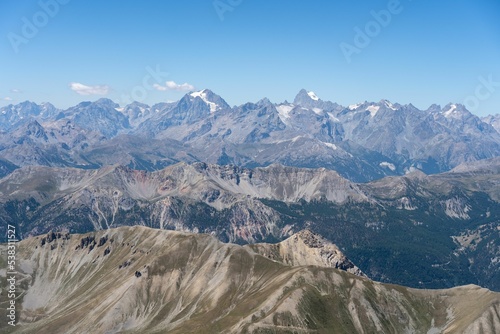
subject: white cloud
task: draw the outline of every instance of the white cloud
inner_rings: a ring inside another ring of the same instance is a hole
[[[178,84],[173,81],[167,81],[164,86],[158,84],[154,84],[153,87],[156,89],[160,91],[168,91],[172,90],[177,91],[190,91],[194,90],[195,87],[193,85],[186,83],[182,84]]]
[[[5,97],[1,100],[8,101],[12,101],[12,98],[10,97]]]
[[[101,85],[89,86],[79,83],[73,82],[69,84],[70,89],[77,93],[81,95],[106,95],[110,92],[110,87],[106,85]]]
[[[13,93],[22,93],[22,91],[18,89],[11,89],[10,91]]]

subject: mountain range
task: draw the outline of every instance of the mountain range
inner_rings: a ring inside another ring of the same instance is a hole
[[[320,99],[314,92],[301,90],[292,102],[274,103],[265,98],[233,107],[209,89],[187,93],[179,101],[147,105],[136,101],[123,107],[108,99],[82,103],[64,110],[47,103],[37,104],[29,101],[0,108],[0,243],[5,241],[7,225],[15,226],[19,242],[20,322],[12,333],[52,332],[77,333],[139,333],[184,332],[230,333],[351,333],[355,332],[424,333],[498,332],[500,324],[500,300],[500,276],[500,115],[478,118],[460,104],[434,105],[425,110],[384,100],[345,106]],[[0,244],[0,277],[5,276],[4,246]]]
[[[461,165],[449,172],[429,176],[417,170],[402,176],[393,176],[366,183],[355,183],[326,168],[312,169],[274,165],[252,168],[201,163],[178,163],[154,172],[136,170],[121,166],[109,166],[94,170],[33,166],[20,168],[0,180],[0,219],[6,224],[15,225],[21,239],[54,231],[65,233],[84,233],[127,225],[142,225],[157,228],[212,234],[222,241],[235,243],[278,242],[307,227],[333,242],[370,277],[376,280],[423,288],[445,288],[472,283],[500,291],[500,242],[498,227],[500,212],[500,158],[495,158]],[[1,227],[0,234],[5,235],[5,227]]]
[[[219,96],[209,90],[187,93],[178,102],[160,103],[150,106],[136,102],[122,107],[108,99],[80,103],[63,111],[48,103],[38,105],[29,101],[0,108],[0,176],[8,174],[17,167],[37,165],[55,167],[71,167],[90,169],[116,164],[149,171],[157,170],[178,162],[199,162],[236,165],[243,167],[264,167],[274,163],[298,167],[332,169],[351,181],[365,182],[393,175],[402,175],[416,168],[428,174],[445,172],[463,163],[500,156],[499,115],[480,118],[470,113],[462,104],[450,104],[443,107],[433,105],[426,110],[420,110],[410,104],[402,105],[384,100],[377,102],[366,102],[344,107],[329,101],[323,101],[312,92],[301,90],[292,103],[273,103],[267,99],[231,107]]]

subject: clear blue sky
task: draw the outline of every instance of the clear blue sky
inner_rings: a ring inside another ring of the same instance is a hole
[[[123,104],[130,97],[137,97],[147,104],[178,99],[185,93],[182,86],[166,85],[165,81],[191,85],[198,89],[209,88],[234,105],[267,97],[274,102],[290,101],[301,88],[312,90],[321,98],[346,105],[366,100],[375,101],[386,99],[404,104],[409,103],[424,109],[433,103],[443,104],[468,101],[478,115],[500,113],[500,0],[446,0],[440,1],[400,0],[387,25],[377,24],[371,12],[391,9],[390,1],[311,0],[307,1],[219,0],[232,8],[220,14],[215,8],[213,0],[140,1],[64,0],[53,17],[45,13],[40,3],[50,3],[57,0],[2,0],[0,6],[0,106],[27,100],[38,102],[48,101],[63,109],[82,101],[107,97]],[[356,27],[363,31],[368,28],[371,35],[369,43],[355,43]],[[358,48],[348,62],[341,47],[342,42]],[[148,76],[148,68],[161,70],[158,82]],[[26,23],[39,25],[37,33],[26,28]],[[495,81],[486,87],[482,81]]]

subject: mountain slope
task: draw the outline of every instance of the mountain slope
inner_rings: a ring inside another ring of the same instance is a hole
[[[22,300],[18,300],[20,321],[15,328],[4,328],[6,333],[28,333],[39,332],[62,333],[200,333],[288,333],[292,332],[309,333],[327,332],[338,333],[401,333],[405,332],[422,333],[434,332],[457,333],[479,330],[483,333],[497,333],[500,327],[500,295],[472,285],[446,290],[417,290],[377,283],[333,268],[313,266],[289,266],[257,254],[248,247],[220,243],[210,236],[134,227],[117,229],[84,235],[53,234],[24,240],[18,246],[18,259],[24,282]]]
[[[209,233],[226,242],[247,243],[279,241],[306,227],[337,245],[372,279],[415,287],[443,288],[473,283],[500,291],[500,268],[495,260],[500,256],[500,240],[497,227],[500,214],[500,179],[498,159],[492,159],[446,173],[428,176],[418,171],[399,177],[390,177],[364,184],[353,183],[326,169],[304,169],[274,165],[264,168],[247,169],[234,166],[220,166],[201,163],[172,165],[160,171],[148,172],[117,166],[110,166],[96,170],[26,167],[17,170],[0,181],[0,233],[4,236],[6,224],[15,225],[22,238],[54,230],[81,233],[127,225],[142,225],[162,229]]]

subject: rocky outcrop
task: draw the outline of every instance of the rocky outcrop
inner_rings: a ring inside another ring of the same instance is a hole
[[[256,244],[248,246],[261,255],[276,261],[292,266],[301,266],[314,265],[322,267],[330,267],[346,271],[358,276],[365,277],[367,276],[346,257],[336,245],[330,242],[319,235],[314,233],[309,230],[303,230],[293,235],[287,239],[277,244]]]

